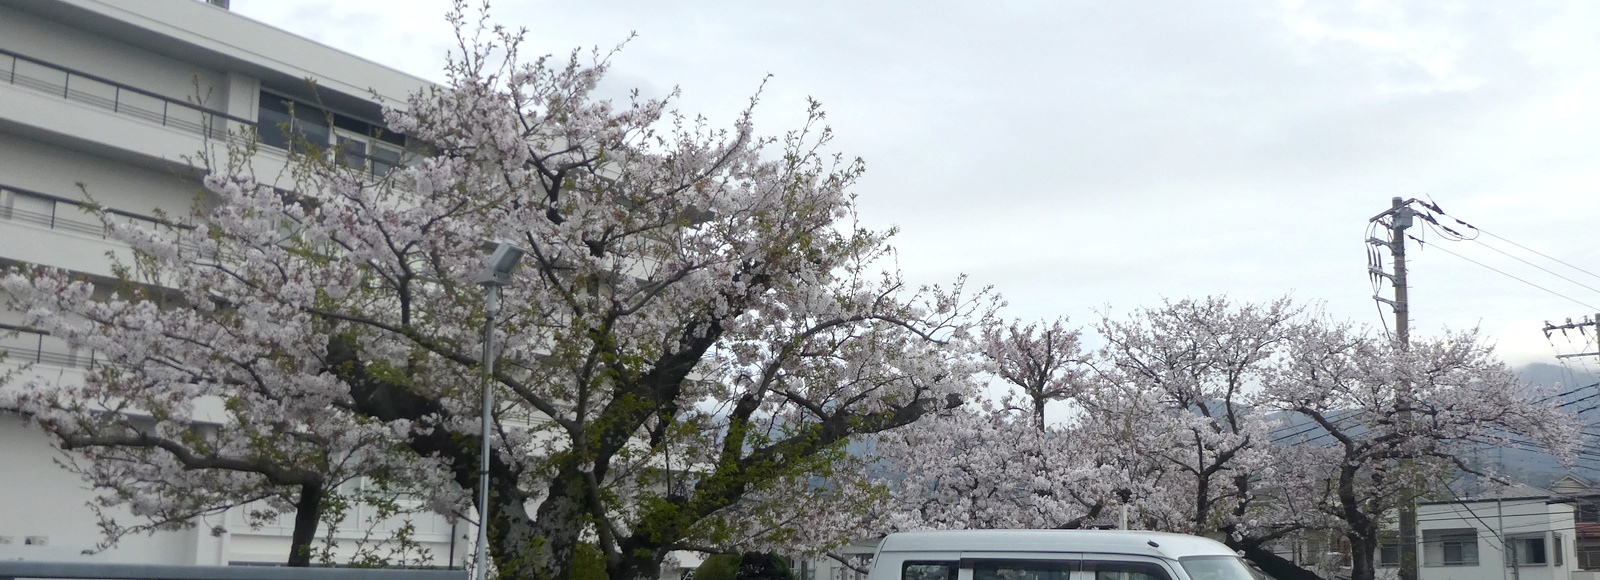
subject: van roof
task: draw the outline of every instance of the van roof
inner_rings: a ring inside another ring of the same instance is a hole
[[[1070,552],[1143,555],[1174,559],[1190,556],[1209,555],[1236,556],[1236,552],[1217,541],[1201,537],[1170,533],[1120,530],[952,530],[936,531],[901,532],[888,535],[880,544],[879,552]]]

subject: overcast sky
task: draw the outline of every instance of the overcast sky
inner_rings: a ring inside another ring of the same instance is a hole
[[[496,0],[496,20],[529,29],[530,52],[564,54],[576,47],[610,46],[638,34],[615,59],[609,92],[635,87],[655,97],[680,86],[679,108],[727,123],[769,73],[757,129],[770,135],[796,126],[808,95],[822,101],[838,134],[837,150],[865,158],[869,172],[856,190],[868,225],[898,225],[902,268],[914,282],[947,282],[962,272],[1003,292],[1010,316],[1033,320],[1063,316],[1088,326],[1107,308],[1116,316],[1169,299],[1222,294],[1252,302],[1282,296],[1323,304],[1333,316],[1383,328],[1367,272],[1367,219],[1389,207],[1391,196],[1432,199],[1450,214],[1498,236],[1456,242],[1417,228],[1429,246],[1411,251],[1413,335],[1480,326],[1510,363],[1557,362],[1554,354],[1595,350],[1582,337],[1545,339],[1542,324],[1600,312],[1600,278],[1526,252],[1506,240],[1600,274],[1600,2],[1347,2],[1228,0],[1205,2],[1002,0],[983,2],[932,0],[757,2],[742,0],[589,0],[578,2]],[[436,79],[453,41],[442,0],[232,0],[236,12],[425,78]],[[1533,262],[1577,284],[1500,254],[1496,249]],[[1600,369],[1593,360],[1570,360],[1573,370]]]

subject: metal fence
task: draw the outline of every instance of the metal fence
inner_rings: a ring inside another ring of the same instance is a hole
[[[0,48],[0,78],[9,84],[59,96],[64,99],[85,104],[214,138],[222,138],[228,134],[228,121],[254,127],[254,122],[195,104],[167,97],[98,76],[6,50]]]
[[[467,570],[375,569],[361,568],[299,568],[252,566],[186,566],[51,562],[0,561],[0,580],[39,579],[130,580],[467,580]]]

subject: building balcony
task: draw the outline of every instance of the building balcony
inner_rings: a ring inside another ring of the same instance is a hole
[[[8,84],[119,114],[213,139],[225,139],[230,129],[256,126],[253,121],[194,104],[165,97],[152,92],[0,48],[0,73]]]
[[[113,273],[108,255],[126,262],[132,256],[128,246],[109,237],[100,216],[88,210],[87,203],[0,183],[0,261],[57,267],[95,276],[110,277]],[[155,217],[106,207],[102,214],[108,219],[127,224],[146,228],[181,227]]]

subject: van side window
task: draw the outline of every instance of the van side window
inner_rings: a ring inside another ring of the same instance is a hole
[[[979,560],[972,563],[973,580],[1072,580],[1072,573],[1078,561],[1073,560]]]
[[[902,566],[902,580],[956,580],[958,576],[958,561],[905,561]]]
[[[1158,564],[1143,562],[1111,561],[1084,561],[1081,568],[1083,572],[1081,580],[1170,580],[1169,574]],[[1072,580],[1080,580],[1079,577]]]

